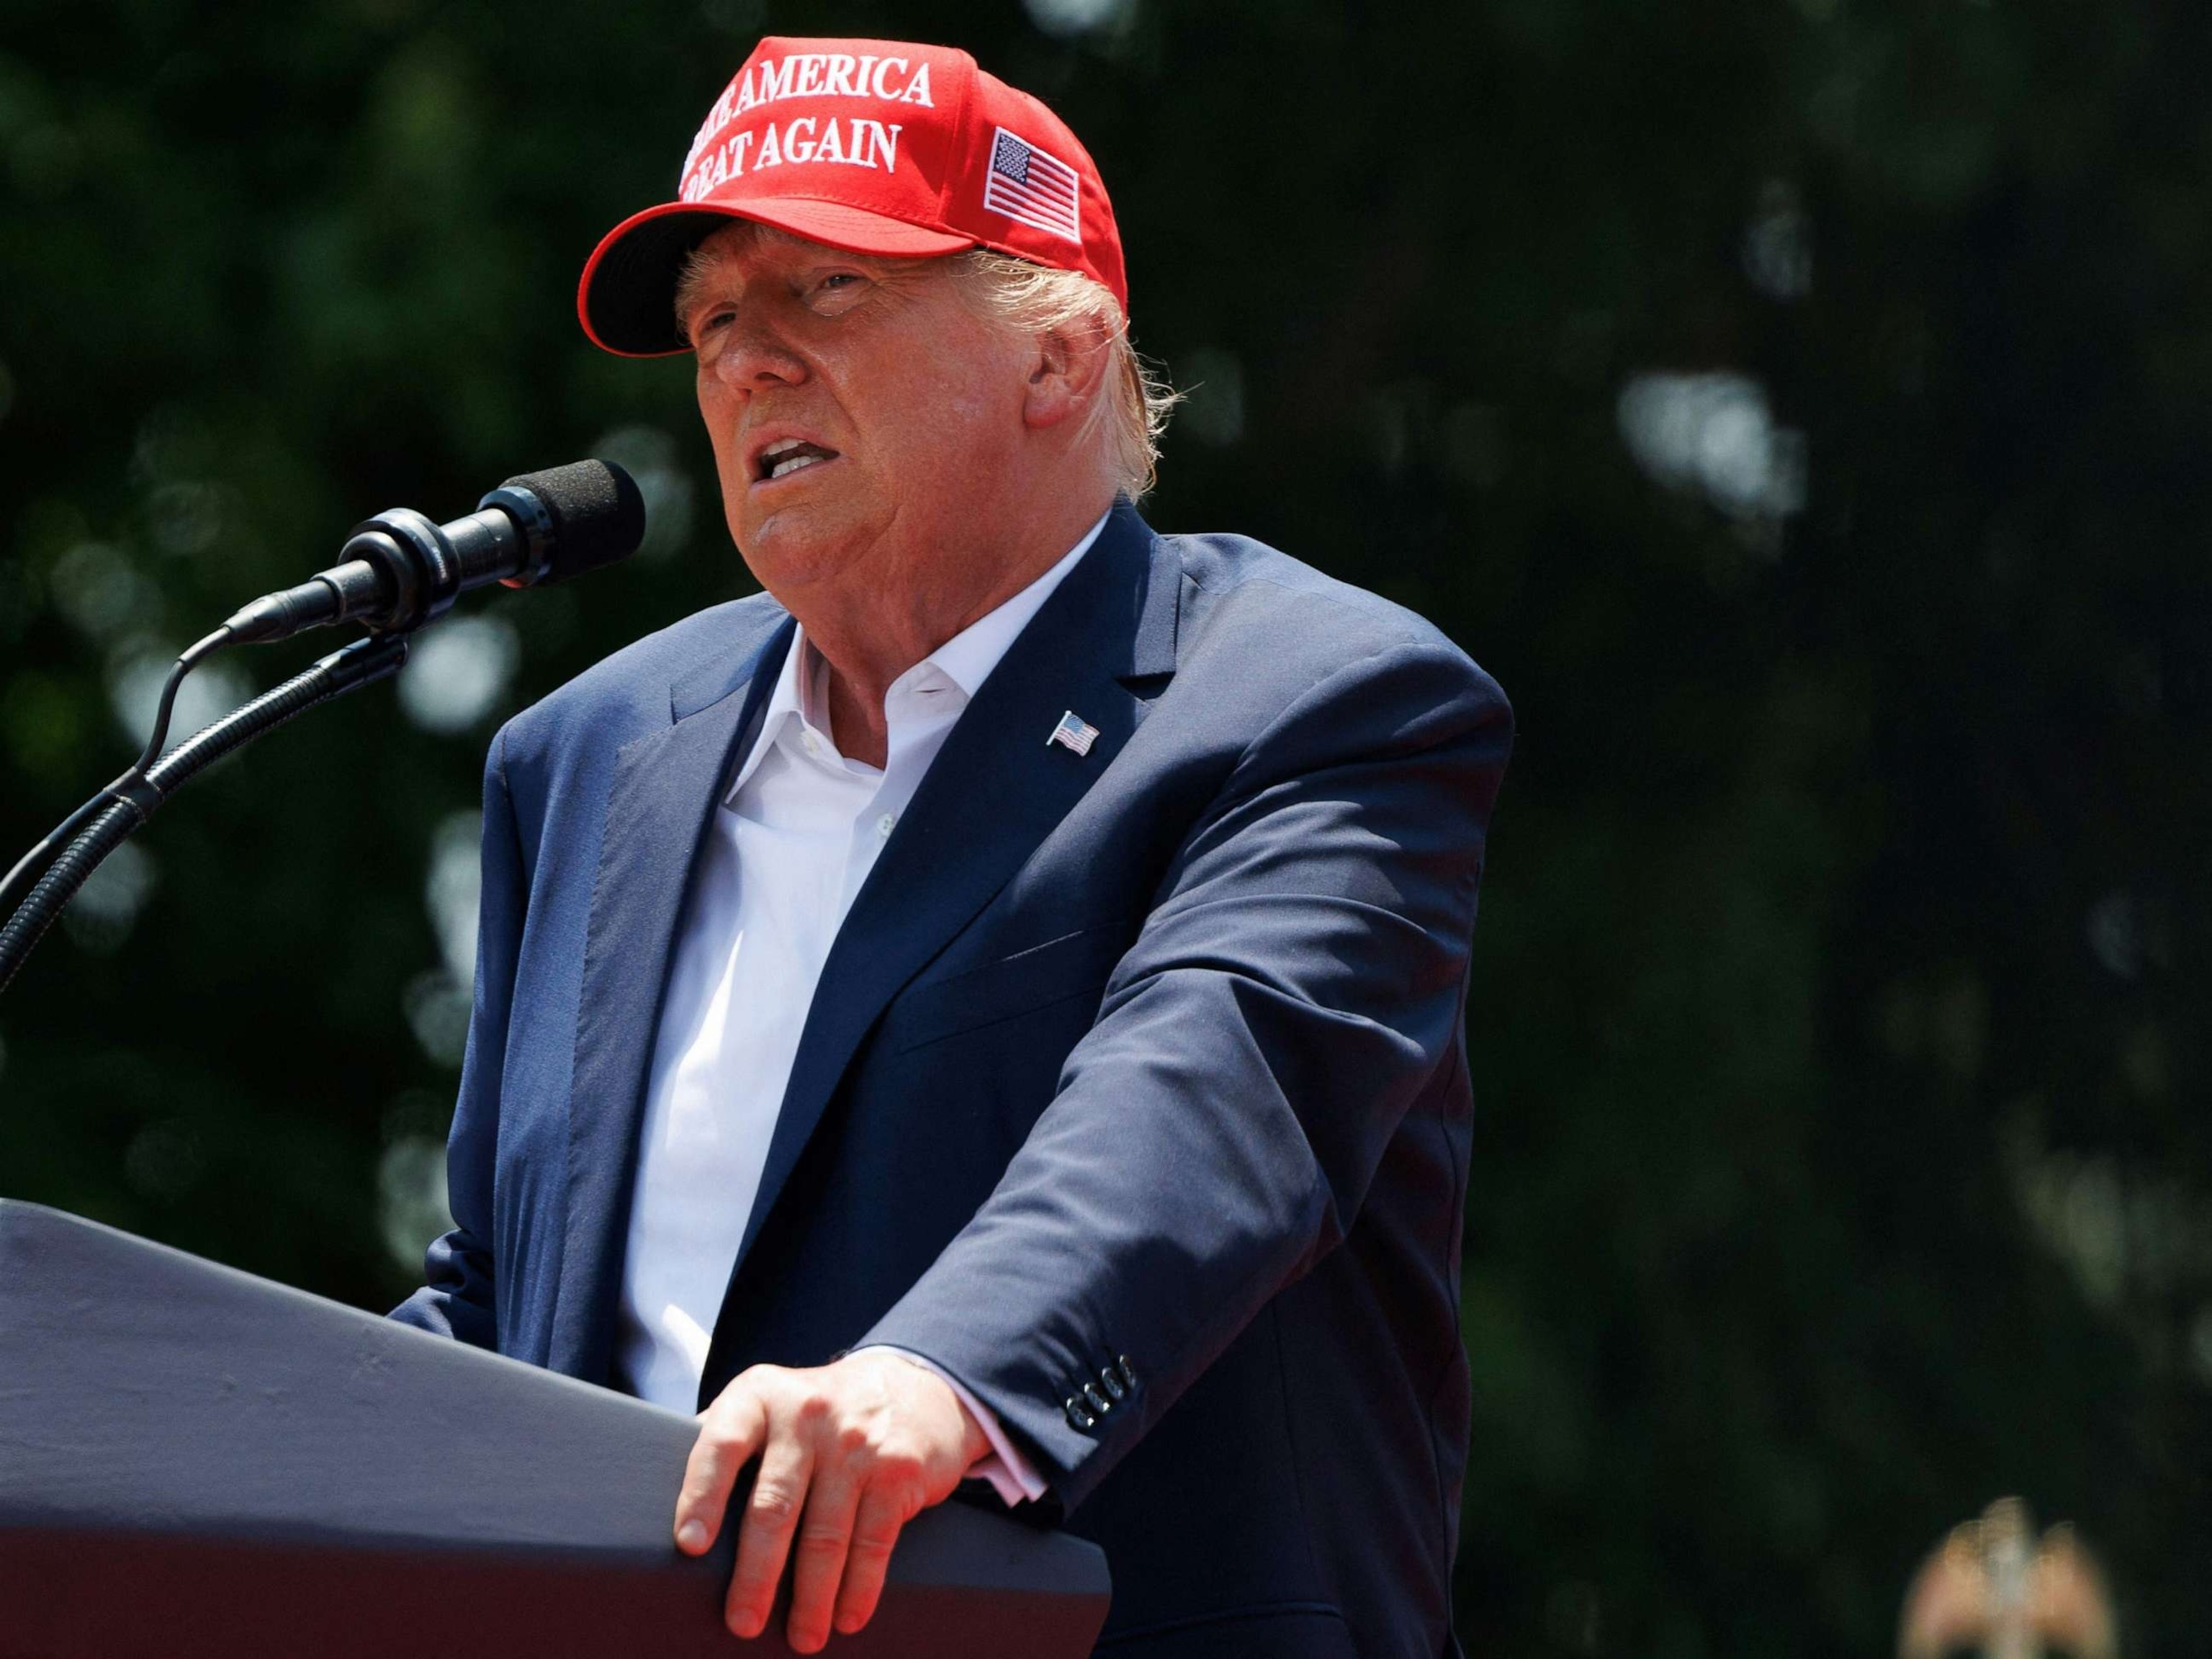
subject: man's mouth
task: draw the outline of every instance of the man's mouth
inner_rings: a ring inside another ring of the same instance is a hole
[[[769,445],[762,452],[756,463],[757,480],[766,481],[784,477],[809,466],[836,458],[838,452],[799,439],[785,439]]]

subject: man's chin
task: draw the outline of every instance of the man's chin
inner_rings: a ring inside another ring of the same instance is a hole
[[[825,501],[793,501],[757,517],[735,536],[739,550],[755,576],[772,592],[803,590],[849,568],[867,538],[849,513],[839,511],[836,503]]]

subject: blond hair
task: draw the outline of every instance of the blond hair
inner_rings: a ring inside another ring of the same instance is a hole
[[[951,257],[971,295],[988,315],[1016,330],[1034,334],[1094,326],[1108,337],[1108,398],[1093,404],[1090,420],[1107,419],[1117,483],[1133,500],[1140,498],[1155,485],[1160,439],[1181,394],[1173,390],[1158,365],[1135,350],[1121,305],[1108,289],[1083,272],[1040,264],[980,247]]]

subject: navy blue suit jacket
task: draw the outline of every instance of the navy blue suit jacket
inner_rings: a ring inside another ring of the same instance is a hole
[[[1126,501],[968,706],[855,902],[823,972],[711,1346],[702,1402],[753,1363],[812,1366],[859,1345],[890,1342],[933,1358],[991,1407],[1050,1481],[1054,1516],[1107,1549],[1116,1587],[1103,1650],[1128,1656],[1449,1655],[1449,1597],[1469,1406],[1457,1297],[1471,1100],[1462,1015],[1486,823],[1510,742],[1510,711],[1494,682],[1419,617],[1240,537],[1158,537]],[[787,613],[764,595],[701,612],[612,656],[508,724],[487,766],[479,982],[449,1162],[453,1230],[430,1249],[428,1283],[396,1316],[585,1379],[611,1384],[620,1275],[647,1069],[687,877],[794,632]],[[1069,709],[1100,731],[1087,757],[1044,741]]]

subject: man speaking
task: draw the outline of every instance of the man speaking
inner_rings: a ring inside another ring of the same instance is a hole
[[[673,1530],[691,1553],[739,1526],[729,1627],[757,1635],[787,1571],[790,1644],[808,1653],[871,1616],[899,1528],[969,1479],[1104,1547],[1116,1587],[1104,1645],[1127,1656],[1454,1655],[1448,1604],[1469,1404],[1455,1304],[1471,1102],[1462,1021],[1486,827],[1510,744],[1510,714],[1495,684],[1419,617],[1241,537],[1160,537],[1137,515],[1166,401],[1130,349],[1122,254],[1110,203],[1091,158],[1052,112],[943,47],[768,39],[712,109],[671,202],[618,225],[586,268],[579,310],[592,340],[625,356],[690,352],[733,539],[766,592],[697,614],[616,654],[510,722],[489,756],[477,1005],[449,1154],[453,1229],[398,1318],[702,1417]]]

